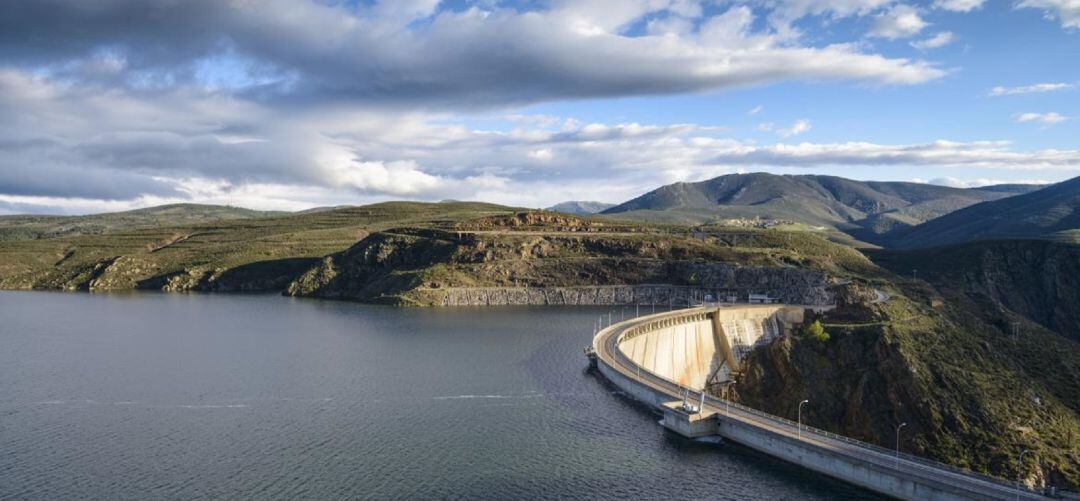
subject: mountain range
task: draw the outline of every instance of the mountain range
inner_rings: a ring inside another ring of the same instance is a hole
[[[568,201],[559,203],[547,208],[546,210],[578,215],[586,215],[599,213],[614,206],[615,204],[591,201]]]
[[[969,241],[1009,239],[1052,238],[1075,240],[1080,233],[1080,176],[1036,191],[970,206],[947,214],[914,227],[899,230],[890,235],[889,246],[899,248],[916,248],[956,244]]]
[[[785,221],[819,228],[840,230],[860,240],[880,245],[890,242],[892,235],[944,215],[979,203],[998,200],[1039,190],[1040,185],[1000,185],[978,188],[957,188],[909,182],[858,181],[832,176],[808,175],[777,175],[764,173],[726,175],[700,182],[667,185],[605,210],[601,214],[623,218],[688,224],[723,223],[732,220],[759,219]]]

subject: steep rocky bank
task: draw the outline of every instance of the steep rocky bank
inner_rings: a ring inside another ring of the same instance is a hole
[[[475,232],[432,230],[399,229],[373,233],[346,251],[332,255],[294,281],[286,291],[289,295],[426,305],[555,304],[582,304],[685,303],[692,298],[701,299],[704,294],[735,294],[743,298],[749,293],[769,294],[792,303],[824,304],[833,302],[832,281],[824,270],[792,266],[765,252],[722,247],[694,238],[667,235],[663,238],[620,232],[588,233]]]
[[[900,443],[904,451],[1004,478],[1016,478],[1018,472],[1030,485],[1077,489],[1080,484],[1080,358],[1074,343],[1033,326],[1028,339],[1018,339],[975,316],[947,305],[933,308],[899,297],[886,303],[839,309],[821,319],[830,337],[825,341],[786,336],[751,353],[735,387],[736,399],[750,406],[794,420],[797,415],[799,401],[810,400],[802,409],[803,423],[890,448],[896,447],[896,427],[905,422]],[[1032,449],[1034,460],[1021,469],[1016,459],[1022,449]]]
[[[717,297],[723,291],[730,291],[742,300],[746,300],[746,294],[734,287],[719,287],[683,286],[652,284],[618,286],[538,287],[496,287],[446,288],[441,290],[443,306],[548,305],[637,305],[656,306],[661,308],[680,307],[702,301],[708,296]],[[759,287],[755,290],[776,290],[785,297],[795,298],[791,301],[798,304],[829,304],[834,298],[826,284],[773,289]],[[759,269],[757,273],[769,273]]]
[[[1080,246],[1068,243],[1034,240],[979,242],[944,248],[905,252],[880,252],[871,254],[876,262],[898,273],[914,274],[929,281],[946,296],[955,300],[964,295],[983,303],[993,309],[1018,314],[1074,340],[1080,341]]]

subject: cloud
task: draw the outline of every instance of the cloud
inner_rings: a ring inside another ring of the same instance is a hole
[[[1042,10],[1046,18],[1052,20],[1056,19],[1059,20],[1063,28],[1080,28],[1080,4],[1074,0],[1022,0],[1016,4],[1016,8],[1032,8]]]
[[[801,119],[795,122],[791,127],[777,130],[776,131],[779,136],[786,138],[793,137],[805,133],[811,129],[811,124],[809,120]]]
[[[944,10],[956,12],[970,12],[981,8],[986,0],[936,0],[932,3],[934,8]]]
[[[1068,118],[1056,112],[1040,113],[1029,112],[1017,115],[1015,119],[1017,123],[1022,123],[1035,122],[1043,124],[1045,126],[1051,126],[1064,121],[1068,119]]]
[[[555,99],[679,93],[730,88],[789,80],[840,79],[899,85],[921,83],[941,77],[945,72],[928,63],[861,52],[856,45],[801,46],[766,30],[754,29],[751,9],[740,5],[701,21],[700,32],[645,36],[629,35],[626,27],[650,17],[695,12],[688,4],[647,1],[561,1],[531,10],[473,7],[461,10],[434,10],[435,2],[381,2],[369,7],[330,2],[275,0],[173,2],[169,1],[115,0],[91,4],[73,0],[11,0],[0,5],[0,60],[14,65],[33,65],[72,81],[91,81],[142,90],[213,84],[252,98],[296,102],[344,100],[384,106],[460,109],[530,103]],[[116,62],[105,75],[90,71],[88,61],[102,59]]]
[[[764,109],[763,105],[759,105],[747,111],[747,115],[751,115],[751,116],[755,115],[759,113]]]
[[[519,114],[524,105],[587,98],[664,95],[734,89],[785,81],[851,81],[882,85],[914,85],[940,78],[947,72],[927,60],[889,57],[858,41],[826,44],[797,30],[808,15],[834,19],[898,12],[889,0],[785,0],[707,8],[688,0],[550,0],[506,8],[502,2],[457,3],[422,0],[361,2],[281,0],[10,0],[0,3],[0,209],[77,212],[120,209],[181,201],[234,204],[258,208],[291,210],[313,206],[398,199],[477,199],[539,207],[565,199],[623,200],[671,180],[696,180],[746,168],[777,169],[846,165],[873,167],[907,161],[915,165],[983,165],[1004,168],[1076,169],[1076,151],[1013,152],[1005,145],[900,146],[857,143],[764,145],[728,137],[715,124],[583,123],[570,117]],[[809,131],[810,121],[801,120],[785,128],[759,126],[787,138]]]
[[[717,164],[735,166],[799,167],[804,168],[838,166],[898,166],[968,167],[1013,170],[1055,170],[1080,171],[1080,150],[1045,150],[1030,152],[1010,151],[1008,142],[994,141],[959,142],[939,140],[930,143],[903,145],[887,145],[865,142],[780,144],[768,146],[741,144],[723,149],[711,160]]]
[[[1067,90],[1080,88],[1080,83],[1040,83],[1031,85],[1015,87],[1003,87],[1001,86],[995,87],[987,94],[991,97],[1022,94],[1053,92],[1063,90]]]
[[[1047,180],[1035,179],[1007,180],[988,178],[980,178],[964,180],[953,177],[944,177],[927,180],[915,178],[911,181],[917,182],[957,188],[976,188],[1004,184],[1049,184]]]
[[[890,39],[895,39],[911,37],[922,31],[929,23],[923,20],[920,16],[918,9],[904,4],[898,4],[887,11],[877,15],[868,35],[875,37]]]
[[[956,37],[952,32],[944,31],[946,32],[940,32],[929,38],[911,42],[910,45],[915,48],[921,50],[926,50],[943,47],[955,41]]]
[[[565,117],[538,115],[497,115],[486,129],[444,113],[391,111],[358,106],[283,107],[200,90],[156,91],[150,100],[137,93],[113,92],[103,94],[18,73],[0,74],[0,115],[9,126],[0,130],[0,203],[4,210],[69,212],[115,210],[182,201],[241,205],[255,208],[292,210],[319,205],[374,202],[390,199],[476,199],[522,206],[546,206],[560,200],[585,198],[619,202],[673,180],[699,180],[739,170],[767,170],[902,166],[943,168],[960,167],[1031,170],[1080,171],[1080,152],[1075,150],[1013,151],[1006,142],[988,142],[899,145],[851,142],[764,145],[728,137],[723,129],[701,124],[582,123]],[[791,137],[809,129],[810,122],[802,119],[778,132],[774,126],[761,127]]]

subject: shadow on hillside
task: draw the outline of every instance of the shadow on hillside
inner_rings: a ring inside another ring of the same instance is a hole
[[[231,268],[216,275],[209,271],[194,276],[187,272],[178,272],[163,274],[139,281],[136,286],[139,289],[192,290],[222,292],[253,292],[282,291],[295,279],[309,269],[319,263],[320,258],[288,258],[253,262]]]

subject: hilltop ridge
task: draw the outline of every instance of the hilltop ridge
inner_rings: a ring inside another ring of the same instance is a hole
[[[1032,190],[1036,186],[1016,185],[982,188],[959,188],[907,182],[857,181],[833,176],[811,175],[777,175],[765,173],[731,174],[695,183],[677,183],[664,186],[606,210],[602,214],[622,217],[690,223],[703,223],[726,219],[749,218],[787,220],[817,227],[831,228],[845,232],[856,238],[873,243],[883,243],[888,234],[902,228],[913,226],[955,210],[988,200],[995,200]]]

